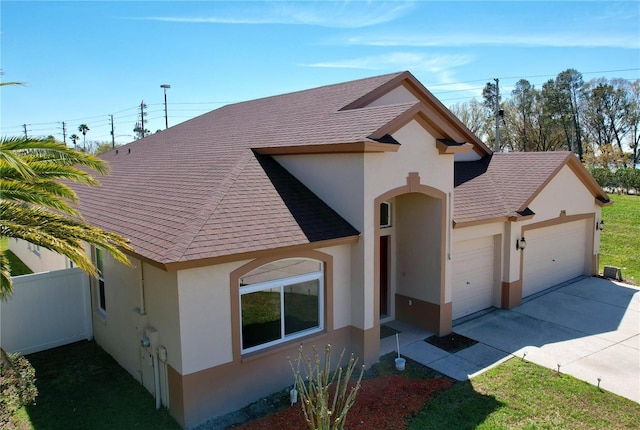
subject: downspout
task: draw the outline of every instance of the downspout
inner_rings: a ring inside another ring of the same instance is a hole
[[[145,262],[141,261],[140,268],[140,283],[139,281],[140,286],[139,290],[140,298],[140,307],[139,307],[141,316],[146,314],[145,303],[145,287],[144,282],[145,284],[144,271],[144,263]]]

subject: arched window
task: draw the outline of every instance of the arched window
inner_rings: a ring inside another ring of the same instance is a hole
[[[248,353],[286,341],[320,331],[324,329],[324,283],[323,264],[315,260],[295,258],[280,260],[258,267],[239,279],[241,332],[241,353]]]

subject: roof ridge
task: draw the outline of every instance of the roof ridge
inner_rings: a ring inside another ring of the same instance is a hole
[[[208,200],[195,215],[193,219],[180,234],[176,235],[177,239],[172,246],[164,256],[167,262],[180,261],[189,247],[194,241],[198,234],[204,227],[209,219],[213,215],[233,184],[234,184],[251,158],[252,150],[245,150],[240,156],[229,172],[216,188],[213,189]]]

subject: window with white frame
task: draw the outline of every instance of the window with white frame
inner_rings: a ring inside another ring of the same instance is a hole
[[[324,287],[323,264],[319,261],[299,258],[280,260],[264,265],[250,272],[241,278],[239,287],[240,297],[241,343],[242,353],[248,353],[323,330],[324,326]]]
[[[391,218],[391,204],[388,202],[382,202],[380,205],[380,227],[382,228],[387,227],[391,227],[392,223]]]
[[[96,284],[97,292],[97,300],[98,308],[102,313],[106,315],[106,309],[107,311],[106,302],[105,292],[104,271],[104,261],[103,263],[104,255],[103,250],[95,247],[95,265],[98,272],[98,276]]]

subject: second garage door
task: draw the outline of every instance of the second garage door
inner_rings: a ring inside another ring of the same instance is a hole
[[[494,236],[481,238],[454,243],[452,307],[453,320],[492,306],[494,286]]]
[[[581,275],[588,274],[587,255],[589,254],[587,220],[581,220],[528,231],[525,236],[527,244],[523,251],[523,298]]]

